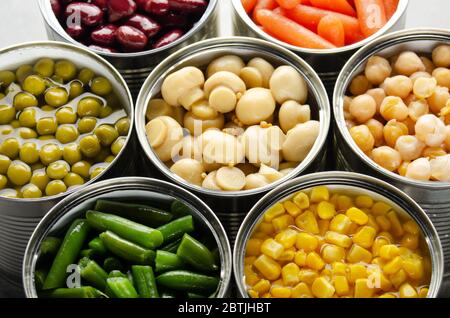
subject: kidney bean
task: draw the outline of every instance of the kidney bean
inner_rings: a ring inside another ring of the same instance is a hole
[[[179,29],[175,29],[175,30],[170,31],[162,36],[159,40],[152,45],[153,48],[159,48],[167,45],[171,43],[172,43],[180,38],[184,35],[184,31],[183,31]]]
[[[179,13],[169,12],[169,13],[165,15],[158,18],[158,19],[161,23],[163,25],[166,27],[185,27],[188,23],[188,19],[186,15]]]
[[[170,9],[183,12],[195,12],[204,11],[206,8],[208,4],[205,0],[169,0],[169,3]]]
[[[160,24],[150,18],[143,15],[137,14],[135,14],[127,20],[125,24],[136,28],[143,32],[148,38],[152,37],[157,34],[160,30],[161,28]]]
[[[67,26],[66,31],[68,35],[75,39],[79,39],[84,35],[85,31],[84,27],[80,25],[74,24],[70,24],[72,25]]]
[[[108,5],[108,0],[92,0],[92,3],[96,5],[101,9],[105,11],[106,9],[107,11]]]
[[[56,17],[59,17],[61,13],[61,5],[59,1],[60,0],[50,0],[51,6],[54,13]]]
[[[138,29],[131,26],[125,25],[118,28],[116,32],[116,38],[119,43],[123,46],[123,48],[129,51],[138,51],[144,49],[148,42],[148,40],[144,33]]]
[[[116,50],[112,48],[99,46],[97,45],[89,45],[88,47],[91,49],[103,52],[112,53],[117,53],[117,50]]]
[[[141,2],[141,6],[142,10],[155,15],[163,15],[169,12],[170,7],[169,4],[168,0],[138,0]]]
[[[134,14],[137,8],[136,3],[132,0],[109,0],[108,4],[109,20],[111,22],[115,22],[123,18],[130,16]]]
[[[118,27],[114,25],[110,24],[98,28],[91,33],[91,40],[95,43],[102,46],[110,46],[114,44],[115,40],[115,32],[117,31]]]
[[[70,4],[66,7],[65,14],[67,18],[67,24],[70,25],[76,24],[77,19],[80,19],[82,24],[89,26],[93,26],[99,24],[103,19],[103,12],[100,8],[95,5],[88,3],[79,2],[75,2]]]

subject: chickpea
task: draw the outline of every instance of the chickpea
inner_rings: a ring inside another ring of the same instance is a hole
[[[375,100],[376,104],[376,113],[379,113],[381,105],[386,95],[385,91],[381,88],[375,88],[367,91],[366,94],[369,95]]]
[[[445,144],[448,152],[450,152],[450,125],[447,125],[445,129],[446,135]]]
[[[368,90],[372,88],[372,84],[369,81],[365,75],[359,75],[354,78],[351,83],[349,89],[351,94],[355,96],[365,94]]]
[[[410,163],[409,161],[404,161],[397,170],[398,174],[404,177],[405,176],[406,176],[407,169]]]
[[[413,88],[412,80],[408,77],[403,75],[399,75],[392,77],[388,78],[383,82],[382,87],[385,91],[387,96],[397,96],[401,98],[406,98],[411,92]]]
[[[378,56],[373,56],[368,59],[366,64],[365,73],[366,78],[368,79],[370,83],[374,85],[378,85],[382,83],[385,79],[391,75],[392,69],[388,60],[382,57]]]
[[[440,146],[444,142],[446,137],[445,126],[443,122],[439,118],[432,114],[428,114],[421,117],[419,119],[416,123],[415,129],[416,133],[416,137],[427,145],[432,147],[436,147]]]
[[[349,112],[350,105],[353,99],[353,98],[348,96],[344,96],[343,105],[343,107],[344,111]]]
[[[402,121],[406,119],[409,113],[408,108],[400,97],[391,96],[387,96],[383,101],[380,108],[380,113],[382,117],[386,120],[390,120],[395,119],[399,121]]]
[[[434,92],[427,100],[429,106],[431,111],[436,114],[438,114],[441,110],[446,104],[446,103],[448,99],[449,101],[450,97],[449,89],[446,87],[437,86]]]
[[[399,122],[394,119],[388,122],[383,129],[383,135],[387,145],[392,148],[394,148],[397,140],[400,136],[403,136],[408,134],[408,127],[404,124],[400,122]]]
[[[444,45],[440,45],[433,50],[432,53],[432,59],[434,64],[438,67],[450,67],[450,45],[446,45],[442,44]]]
[[[450,89],[450,69],[446,68],[437,68],[433,71],[432,75],[436,80],[438,85]]]
[[[425,67],[425,72],[431,74],[435,67],[434,63],[428,58],[423,56],[420,57],[420,58]]]
[[[368,152],[372,151],[373,148],[375,143],[375,140],[371,132],[367,126],[365,125],[359,125],[361,126],[356,126],[351,128],[350,130],[350,134],[355,142],[358,146],[363,152]]]
[[[431,160],[430,162],[431,172],[431,176],[434,180],[441,181],[450,181],[450,155],[445,155],[447,156],[442,156]]]
[[[416,180],[423,181],[428,181],[431,177],[431,166],[429,160],[425,158],[419,158],[409,164],[407,168],[405,177]]]
[[[395,69],[397,73],[407,76],[409,76],[416,72],[421,71],[425,71],[425,66],[419,56],[415,53],[410,51],[405,51],[407,52],[402,52],[398,57],[395,63],[394,68]]]
[[[421,71],[413,73],[410,77],[409,77],[413,83],[413,85],[414,85],[417,79],[424,78],[430,78],[432,77],[431,73]]]
[[[375,162],[384,168],[390,171],[395,171],[401,166],[402,160],[400,153],[396,150],[388,146],[382,146],[372,150],[371,157]]]
[[[376,111],[376,103],[375,99],[371,96],[367,94],[363,94],[356,97],[351,102],[349,110],[351,115],[360,123],[364,123],[370,119],[375,115]]]
[[[438,83],[437,82],[435,78],[431,78],[421,77],[414,82],[413,88],[413,92],[415,96],[419,99],[425,99],[433,95]]]
[[[422,157],[433,159],[438,157],[447,155],[447,151],[441,147],[427,147],[423,150],[422,155]]]
[[[351,128],[356,126],[356,124],[353,120],[347,119],[345,120],[346,126],[350,131]]]
[[[417,121],[420,117],[429,113],[429,107],[426,101],[427,100],[417,100],[419,101],[414,101],[409,104],[408,109],[408,115],[413,121]]]
[[[416,159],[420,157],[424,148],[425,148],[425,144],[415,137],[415,136],[406,135],[400,136],[397,140],[395,145],[395,149],[399,152],[401,156],[404,161],[411,161]]]
[[[384,139],[383,130],[384,126],[381,122],[373,118],[368,121],[364,124],[367,126],[371,133],[374,139],[375,146],[378,147],[384,144]]]

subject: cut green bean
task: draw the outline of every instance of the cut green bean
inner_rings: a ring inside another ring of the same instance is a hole
[[[114,257],[108,257],[104,260],[103,264],[103,268],[106,270],[104,271],[108,272],[108,273],[115,270],[121,271],[123,268],[121,261]]]
[[[171,213],[173,214],[174,218],[178,218],[186,216],[191,214],[191,209],[179,200],[174,200],[171,204]]]
[[[170,213],[157,208],[139,204],[125,203],[107,200],[97,200],[95,207],[95,210],[98,211],[115,214],[149,226],[156,227],[160,226],[169,222],[173,219],[173,215]]]
[[[179,239],[169,243],[168,244],[161,247],[160,250],[162,250],[173,253],[176,253],[177,249],[181,242],[181,238]]]
[[[97,257],[97,253],[92,249],[85,249],[80,252],[80,257],[82,258],[86,258],[84,257],[90,258],[90,259],[95,257],[96,255]]]
[[[128,276],[120,271],[118,270],[114,270],[109,273],[108,278],[120,277],[127,278],[128,278]]]
[[[54,256],[57,254],[62,242],[60,238],[50,236],[45,238],[42,242],[40,247],[40,251],[42,255],[49,255]]]
[[[210,293],[214,292],[217,288],[219,283],[219,279],[217,277],[209,276],[188,271],[178,270],[164,273],[158,276],[156,279],[157,284],[164,287],[175,290],[188,292],[199,293]]]
[[[156,283],[155,278],[152,267],[148,266],[140,266],[136,265],[131,268],[134,284],[136,287],[139,294],[140,298],[159,298],[159,296]]]
[[[201,271],[214,271],[218,269],[218,267],[215,263],[214,256],[209,249],[200,242],[195,239],[188,234],[184,234],[183,238],[177,251],[177,254],[180,259],[194,268]]]
[[[173,253],[167,252],[168,251],[157,250],[156,252],[155,265],[155,269],[157,273],[161,273],[180,269],[184,269],[186,266],[182,259],[177,255]]]
[[[141,265],[153,265],[155,257],[155,252],[151,250],[146,249],[134,243],[124,239],[117,235],[109,231],[107,231],[99,235],[108,250],[115,255],[131,262]]]
[[[194,231],[194,226],[193,217],[190,215],[178,219],[171,222],[167,224],[157,228],[162,234],[164,238],[164,242],[167,243],[182,237],[185,233],[189,233]]]
[[[107,252],[107,250],[102,240],[98,237],[96,237],[88,243],[89,248],[93,250],[98,255],[105,255]]]
[[[78,219],[73,222],[68,230],[56,256],[51,267],[44,283],[43,289],[45,290],[63,287],[65,283],[68,266],[75,263],[76,259],[79,254],[89,232],[89,227],[85,219]]]
[[[117,298],[138,298],[139,296],[136,290],[131,282],[128,278],[119,277],[115,277],[113,278],[108,278],[107,281],[107,285],[109,289],[114,295]]]
[[[86,212],[86,217],[90,226],[100,231],[110,231],[129,241],[149,249],[153,249],[158,247],[162,244],[164,239],[162,233],[159,231],[138,223],[129,220],[116,215],[99,212],[90,210]]]
[[[87,258],[84,258],[79,261],[80,273],[81,277],[91,285],[96,288],[103,291],[106,287],[106,282],[108,275],[104,269],[99,266],[96,262]]]
[[[93,287],[89,286],[83,286],[85,287],[73,288],[60,288],[52,290],[47,290],[38,294],[40,297],[49,298],[105,298],[108,296]]]

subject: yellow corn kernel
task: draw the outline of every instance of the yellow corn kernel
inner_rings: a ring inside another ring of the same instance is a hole
[[[402,226],[399,220],[397,214],[393,211],[391,211],[387,213],[387,216],[389,220],[391,223],[391,231],[394,235],[398,237],[403,235],[404,231]]]
[[[393,274],[389,275],[389,279],[392,284],[396,288],[398,289],[407,279],[408,277],[407,273],[402,269],[400,269],[400,270]]]
[[[415,256],[416,254],[418,259],[419,258],[421,257],[419,256],[409,249],[405,247],[400,246],[398,249],[399,249],[399,253],[397,254],[403,258],[411,257],[415,258]]]
[[[391,243],[395,242],[394,238],[393,237],[391,233],[390,235],[390,232],[385,231],[378,233],[378,237],[382,237],[389,241]]]
[[[254,256],[248,256],[244,258],[244,265],[252,265],[253,263],[256,259],[256,257]]]
[[[360,226],[356,223],[354,223],[352,222],[349,228],[347,235],[352,235],[356,233]]]
[[[328,201],[329,199],[329,192],[327,187],[325,186],[319,186],[312,189],[310,197],[311,197],[311,202],[317,203],[323,201]]]
[[[373,206],[374,202],[372,198],[372,197],[365,195],[359,195],[361,196],[357,196],[355,200],[355,205],[359,208],[370,208]]]
[[[356,280],[355,285],[354,297],[357,298],[372,298],[375,291],[369,284],[368,279],[364,278],[361,278]]]
[[[376,235],[376,231],[373,227],[369,226],[363,226],[354,234],[352,239],[354,243],[359,245],[367,249],[371,247],[373,244]]]
[[[292,248],[286,249],[277,259],[278,261],[289,262],[293,261],[295,257],[296,250],[293,246]]]
[[[380,215],[376,217],[376,221],[379,226],[380,226],[383,231],[389,231],[391,227],[391,224],[388,218],[384,215]]]
[[[419,244],[419,239],[418,235],[417,235],[406,233],[402,238],[400,245],[403,247],[410,248],[408,249],[414,250],[418,248]]]
[[[391,206],[383,202],[377,202],[372,206],[371,211],[372,213],[377,216],[386,214],[388,212],[391,210]]]
[[[356,263],[361,262],[370,263],[372,259],[372,255],[369,251],[358,245],[357,244],[353,244],[350,250],[347,254],[347,261],[351,263]]]
[[[325,263],[320,256],[320,255],[315,252],[309,252],[306,259],[306,266],[307,266],[312,269],[317,270],[321,270],[325,265]]]
[[[374,257],[379,256],[380,250],[382,246],[389,244],[389,241],[384,238],[380,237],[377,237],[374,241],[373,245],[372,246],[372,253]]]
[[[263,241],[269,238],[270,238],[270,236],[262,232],[257,232],[252,235],[252,238],[257,239],[263,240]]]
[[[269,292],[264,294],[259,298],[272,298],[272,296]]]
[[[420,233],[420,228],[415,221],[411,220],[409,220],[403,224],[403,228],[405,232],[410,233],[408,234],[419,235]]]
[[[275,218],[284,214],[286,212],[282,203],[276,203],[267,210],[264,215],[264,219],[266,222],[270,222]]]
[[[318,219],[319,234],[322,236],[324,236],[327,231],[329,230],[330,220],[326,220],[320,219],[319,221]]]
[[[376,257],[372,259],[371,264],[376,265],[380,267],[383,267],[386,263],[387,262],[380,257]]]
[[[380,257],[386,260],[390,260],[399,255],[399,248],[395,245],[391,244],[387,244],[387,245],[382,246],[379,251],[379,253]]]
[[[270,238],[266,240],[265,240],[261,246],[261,252],[266,255],[272,258],[277,259],[283,253],[284,249],[283,245],[271,238]]]
[[[334,295],[335,291],[335,289],[331,283],[325,278],[324,277],[320,277],[315,279],[313,283],[311,288],[313,295],[317,297],[318,298],[330,298]]]
[[[418,296],[416,289],[408,283],[406,283],[399,287],[399,297],[402,298],[417,298]]]
[[[352,207],[346,211],[346,215],[350,218],[351,221],[358,224],[359,225],[365,225],[368,221],[368,217],[366,213],[365,213],[361,210],[355,207]]]
[[[331,231],[328,231],[325,235],[325,241],[328,243],[336,245],[341,247],[346,248],[350,247],[352,243],[352,239],[349,236],[335,232]]]
[[[411,279],[415,280],[419,280],[423,278],[424,274],[424,266],[422,261],[423,260],[410,257],[407,257],[409,258],[403,260],[402,268],[403,268],[406,273]]]
[[[349,285],[346,277],[344,276],[335,276],[333,279],[334,283],[334,287],[337,295],[341,296],[348,295],[350,290],[349,287]]]
[[[258,292],[255,291],[251,289],[249,291],[248,289],[248,293],[250,297],[251,298],[259,298],[259,296]]]
[[[389,262],[383,266],[383,269],[384,273],[388,275],[393,274],[400,270],[402,267],[403,262],[401,257],[399,256],[397,256]]]
[[[345,249],[339,246],[334,245],[330,244],[326,244],[321,250],[321,253],[322,257],[325,262],[331,264],[329,263],[337,262],[341,261],[345,259],[345,253],[346,253]]]
[[[294,224],[294,218],[288,214],[287,214],[280,216],[273,219],[272,222],[274,229],[277,232],[281,231]]]
[[[301,192],[299,192],[294,196],[292,200],[299,208],[303,210],[309,208],[310,203],[309,202],[309,198],[305,193]]]
[[[291,229],[288,228],[276,235],[275,240],[281,244],[287,249],[293,247],[297,240],[298,231]]]
[[[420,288],[420,289],[418,294],[419,298],[427,298],[429,290],[430,289],[423,287],[425,288]]]
[[[332,265],[332,275],[337,276],[346,276],[347,272],[347,266],[345,263],[341,262],[334,262]]]
[[[319,275],[317,271],[309,269],[301,269],[299,273],[299,276],[300,282],[303,282],[309,285],[311,285],[314,281]]]
[[[275,231],[273,227],[272,223],[266,222],[261,222],[259,226],[258,227],[258,231],[268,235],[272,235],[276,232]]]
[[[367,278],[368,277],[368,273],[366,268],[364,265],[360,264],[352,264],[350,265],[349,266],[349,277],[348,275],[349,280],[351,283],[355,283],[357,279],[363,278]]]
[[[336,193],[334,194],[330,197],[329,202],[335,206],[337,206],[337,201],[339,196],[340,195]]]
[[[311,204],[309,208],[309,209],[315,216],[316,218],[317,216],[317,206],[319,205],[315,204]]]
[[[307,253],[305,251],[301,250],[302,251],[297,251],[295,254],[294,261],[298,266],[302,267],[306,265],[306,261]]]
[[[295,219],[295,223],[297,227],[309,233],[315,234],[319,234],[319,229],[317,221],[314,214],[310,211],[306,211],[300,215]]]
[[[291,286],[295,285],[299,283],[299,276],[300,268],[294,263],[287,263],[282,269],[282,277],[283,281],[286,286]]]
[[[331,277],[332,275],[332,270],[326,266],[326,268],[325,266],[319,274],[321,274],[318,276]]]
[[[254,285],[253,285],[252,289],[260,295],[267,293],[270,289],[271,285],[269,281],[264,279],[261,279],[259,282]]]
[[[317,238],[314,236],[310,234],[303,232],[297,234],[296,242],[295,246],[296,245],[297,249],[302,250],[306,251],[304,252],[309,252],[313,251],[317,249],[319,243]]]
[[[290,214],[293,218],[294,217],[298,216],[301,212],[301,210],[294,202],[290,201],[285,201],[283,204],[285,209],[289,215]]]
[[[255,261],[253,266],[267,279],[270,280],[276,280],[281,274],[281,267],[276,261],[265,255],[260,255]]]
[[[272,282],[272,287],[285,287],[282,278],[280,278],[277,280]]]
[[[319,203],[317,207],[317,213],[320,218],[326,220],[332,219],[335,215],[336,213],[335,206],[332,204],[326,201],[323,201]]]
[[[370,214],[370,210],[368,216],[368,221],[366,225],[371,227],[375,229],[376,233],[378,233],[380,229],[380,227],[376,221],[375,217],[374,216]]]
[[[244,271],[246,283],[248,286],[252,286],[256,284],[260,279],[260,278],[256,272],[253,269],[251,265],[248,265],[244,266]]]
[[[338,211],[346,211],[353,206],[353,202],[351,198],[349,196],[341,195],[340,195],[337,200],[337,207]]]
[[[291,297],[294,298],[312,298],[313,296],[310,289],[306,283],[302,282],[298,284],[292,289],[292,293]]]
[[[391,293],[385,293],[383,294],[378,297],[379,298],[397,298],[395,294]]]
[[[248,240],[246,250],[246,255],[251,256],[259,256],[261,253],[261,247],[263,243],[263,241],[259,239],[252,238]]]
[[[277,298],[290,298],[292,293],[290,288],[286,287],[272,287],[271,292],[272,297]]]
[[[330,225],[330,230],[341,234],[348,234],[348,231],[352,223],[352,222],[349,217],[348,217],[344,214],[338,214],[331,220]]]

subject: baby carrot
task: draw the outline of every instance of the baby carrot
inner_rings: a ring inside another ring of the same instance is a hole
[[[300,0],[276,0],[279,6],[285,9],[291,9],[298,5],[303,1]]]
[[[360,22],[361,32],[367,37],[368,37],[375,33],[383,27],[386,23],[386,18],[383,0],[355,0],[356,9],[358,18]]]
[[[348,15],[355,17],[356,13],[352,6],[346,1],[348,0],[310,0],[311,4],[315,7],[323,9],[325,9]]]
[[[387,21],[388,20],[393,16],[396,11],[398,7],[399,0],[384,0],[383,2],[384,4],[386,16]]]
[[[257,2],[257,0],[241,0],[242,6],[243,4],[244,9],[247,13],[251,12],[255,6]]]
[[[335,46],[321,37],[297,23],[283,16],[276,14],[269,10],[259,10],[257,13],[258,20],[262,25],[270,34],[287,43],[301,47],[316,49],[330,49],[335,48]]]
[[[321,9],[303,5],[299,5],[292,9],[288,10],[280,9],[283,15],[296,22],[315,32],[317,32],[318,25],[321,19],[326,16],[331,15],[336,17],[340,19],[343,25],[345,33],[345,44],[352,44],[359,41],[363,39],[364,37],[361,32],[358,19],[342,14],[331,11]]]
[[[255,6],[254,5],[253,16],[253,20],[257,23],[261,24],[258,20],[257,14],[259,10],[264,9],[271,10],[275,9],[278,5],[276,1],[274,0],[257,0],[257,2]]]
[[[331,43],[338,47],[341,47],[345,45],[345,33],[343,25],[340,19],[332,15],[327,15],[320,20],[318,27],[318,35],[327,40]]]

